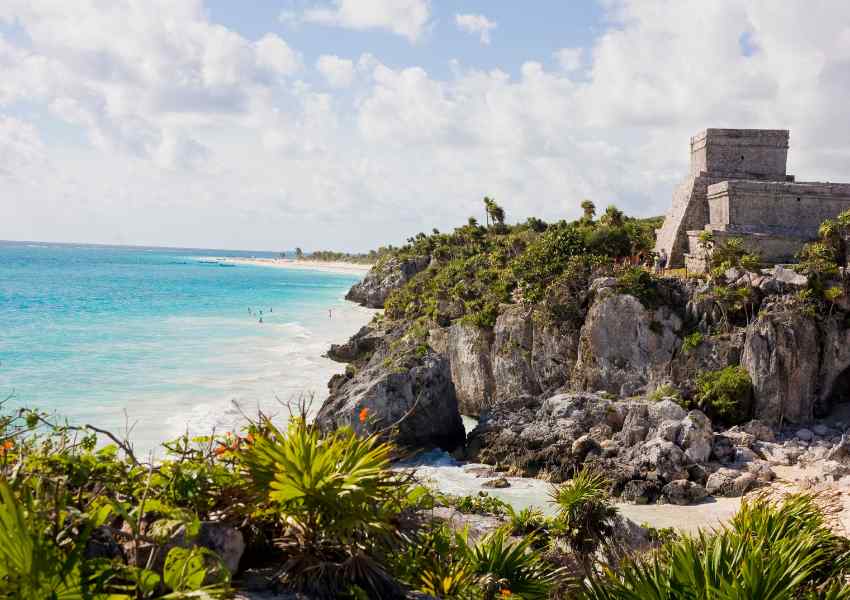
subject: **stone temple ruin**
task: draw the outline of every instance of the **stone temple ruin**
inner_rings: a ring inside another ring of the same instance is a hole
[[[690,172],[684,182],[673,192],[673,203],[658,234],[656,251],[667,250],[669,267],[686,267],[691,272],[703,272],[706,268],[706,256],[698,242],[701,231],[711,231],[717,243],[733,237],[742,239],[748,250],[758,253],[764,263],[792,262],[804,243],[816,237],[819,225],[826,219],[833,218],[850,207],[850,184],[822,182],[796,182],[794,176],[786,173],[789,130],[727,129],[708,129],[691,138]]]

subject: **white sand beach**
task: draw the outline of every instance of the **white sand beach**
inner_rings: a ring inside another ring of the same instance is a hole
[[[277,268],[320,271],[322,272],[348,274],[363,275],[369,271],[372,265],[355,263],[303,260],[284,258],[245,258],[223,257],[204,257],[225,264],[263,266]]]

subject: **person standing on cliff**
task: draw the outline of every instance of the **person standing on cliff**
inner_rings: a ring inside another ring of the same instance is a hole
[[[662,248],[659,258],[659,262],[660,272],[663,275],[666,269],[668,260],[668,256],[665,249]]]

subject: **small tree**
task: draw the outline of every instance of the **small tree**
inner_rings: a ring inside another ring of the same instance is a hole
[[[295,255],[296,259],[303,259],[304,255],[303,251],[300,247],[296,247],[295,250]]]

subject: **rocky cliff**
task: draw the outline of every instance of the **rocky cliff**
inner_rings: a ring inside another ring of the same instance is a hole
[[[480,417],[479,427],[466,438],[466,457],[523,473],[563,479],[587,461],[601,464],[613,477],[617,493],[636,501],[691,501],[707,493],[738,494],[771,478],[770,463],[778,451],[767,446],[782,426],[801,425],[828,414],[835,403],[846,400],[850,363],[850,322],[841,306],[825,307],[801,292],[806,282],[781,270],[750,274],[733,270],[717,281],[662,279],[636,286],[613,273],[589,278],[579,294],[573,291],[567,312],[550,300],[502,304],[491,328],[459,319],[444,325],[427,319],[377,319],[343,346],[333,348],[330,355],[351,364],[347,374],[331,382],[331,395],[322,409],[318,420],[329,428],[346,422],[365,432],[393,426],[404,445],[423,447],[459,448],[465,444],[458,413]],[[390,263],[351,293],[369,306],[404,284],[412,267]],[[705,373],[723,373],[730,366],[745,374],[748,401],[733,412],[723,391],[706,390]],[[745,415],[743,427],[729,429],[732,414]],[[374,420],[359,418],[364,407]],[[415,266],[428,269],[425,259]]]

